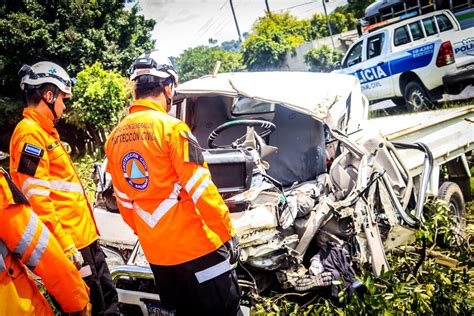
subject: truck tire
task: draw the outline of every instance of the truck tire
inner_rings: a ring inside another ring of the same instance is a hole
[[[410,81],[406,86],[404,92],[404,97],[406,104],[408,110],[413,111],[419,111],[428,109],[432,108],[433,103],[430,99],[428,94],[426,90],[423,86],[419,81]]]
[[[400,97],[395,97],[397,98],[392,98],[391,100],[397,107],[401,107],[405,106],[406,103],[405,99]]]
[[[438,198],[448,203],[449,209],[452,214],[455,218],[456,227],[454,227],[460,236],[464,237],[465,233],[465,228],[466,224],[465,213],[466,212],[464,200],[462,192],[460,188],[456,183],[447,181],[442,184],[439,190]]]

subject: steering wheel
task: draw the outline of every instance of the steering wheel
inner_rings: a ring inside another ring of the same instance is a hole
[[[251,119],[243,119],[237,120],[230,121],[220,125],[211,132],[208,138],[208,148],[227,148],[231,145],[218,145],[214,142],[219,135],[224,131],[234,126],[259,127],[262,129],[259,133],[255,132],[262,138],[268,135],[273,132],[276,128],[275,124],[271,122],[263,120]]]

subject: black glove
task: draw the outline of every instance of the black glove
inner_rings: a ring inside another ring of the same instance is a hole
[[[228,251],[230,256],[229,261],[232,265],[236,263],[238,261],[240,253],[240,248],[239,239],[238,237],[235,233],[234,236],[224,244]]]

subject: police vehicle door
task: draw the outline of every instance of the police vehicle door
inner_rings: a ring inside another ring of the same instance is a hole
[[[363,57],[364,45],[365,39],[363,39],[358,42],[352,45],[348,53],[346,54],[342,64],[342,72],[346,74],[350,74],[358,77],[362,84],[361,77],[357,74],[362,68],[361,63],[362,65]],[[366,95],[367,98],[372,99],[366,93],[362,88],[362,92]]]
[[[388,58],[389,50],[387,31],[385,30],[366,38],[366,45],[365,56],[362,69],[358,74],[359,79],[361,83],[361,87],[367,97],[372,100],[387,98],[393,96],[393,86],[391,82],[390,75],[389,59]]]

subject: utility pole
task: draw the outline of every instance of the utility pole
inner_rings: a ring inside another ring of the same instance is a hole
[[[265,0],[265,1],[267,12],[269,16],[270,18],[271,16],[271,12],[268,4],[268,0]]]
[[[242,44],[242,39],[240,31],[234,9],[232,0],[229,0],[233,16],[237,31],[240,44],[241,42]]]
[[[335,49],[335,45],[334,43],[332,31],[329,21],[327,13],[326,6],[325,4],[326,0],[322,0],[324,11],[325,16],[328,28],[329,33],[330,35],[333,48],[334,49]]]

